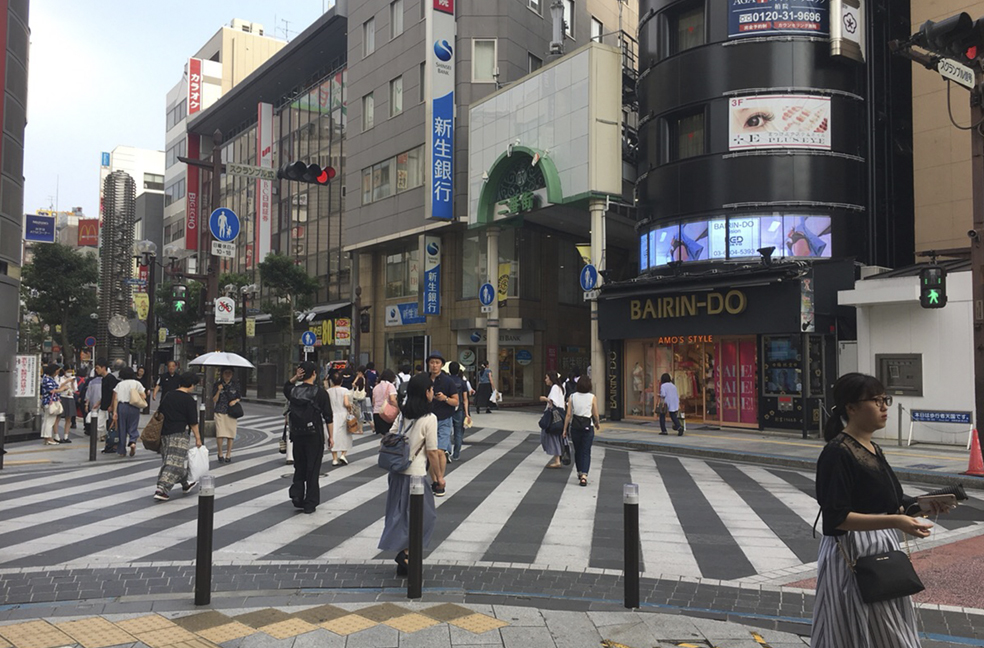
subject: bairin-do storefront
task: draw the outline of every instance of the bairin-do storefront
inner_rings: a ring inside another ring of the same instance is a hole
[[[606,407],[613,418],[654,419],[662,375],[667,374],[679,392],[681,407],[690,426],[695,423],[724,427],[817,429],[827,384],[836,376],[836,341],[839,327],[853,330],[849,311],[836,307],[836,291],[853,284],[853,264],[850,260],[739,271],[727,278],[666,277],[607,284],[599,304],[599,333],[606,342],[606,361],[609,384]]]

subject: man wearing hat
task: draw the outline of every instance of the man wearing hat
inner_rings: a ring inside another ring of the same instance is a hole
[[[444,474],[447,463],[451,456],[453,428],[453,416],[458,404],[458,391],[450,376],[442,370],[445,360],[439,351],[432,351],[427,358],[428,371],[433,382],[433,391],[432,412],[438,420],[438,448],[446,453],[439,459],[440,469],[437,474]],[[443,497],[446,489],[435,482],[431,485],[435,496]]]

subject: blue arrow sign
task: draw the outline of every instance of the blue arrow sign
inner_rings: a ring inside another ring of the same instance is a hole
[[[495,298],[495,287],[490,283],[487,282],[481,286],[479,295],[481,304],[487,306],[491,305]]]
[[[583,291],[588,291],[592,290],[597,286],[598,280],[598,273],[596,268],[592,264],[588,264],[580,271],[580,285]]]
[[[220,207],[212,212],[209,218],[209,228],[215,240],[228,243],[234,241],[239,235],[241,226],[239,217],[231,209]]]
[[[305,331],[301,337],[301,341],[304,346],[314,346],[317,339],[315,333],[311,331]]]

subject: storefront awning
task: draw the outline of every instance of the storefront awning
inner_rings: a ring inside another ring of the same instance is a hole
[[[300,313],[297,317],[298,323],[320,321],[329,318],[338,311],[351,307],[351,302],[347,301],[343,301],[316,306],[304,312]]]

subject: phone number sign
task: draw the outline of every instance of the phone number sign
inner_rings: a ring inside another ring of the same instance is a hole
[[[729,38],[783,34],[802,34],[825,36],[829,35],[829,9],[827,0],[749,0],[729,0]]]

